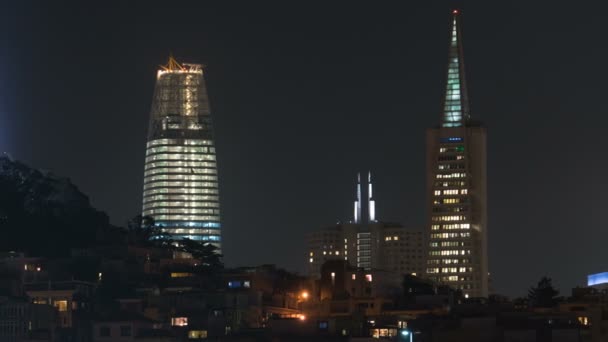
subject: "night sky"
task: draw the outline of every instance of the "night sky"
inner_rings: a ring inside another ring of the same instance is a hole
[[[472,115],[488,126],[489,260],[495,290],[508,295],[526,295],[528,287],[547,274],[566,295],[574,285],[582,285],[588,273],[608,271],[608,231],[605,218],[608,189],[606,148],[608,56],[606,10],[598,6],[565,7],[556,2],[509,2],[479,1],[467,3],[428,1],[330,5],[326,2],[280,2],[272,6],[259,3],[214,5],[210,2],[100,2],[96,4],[49,2],[8,4],[5,0],[0,7],[0,149],[35,167],[70,177],[98,208],[108,212],[113,223],[122,225],[140,210],[147,125],[157,67],[172,53],[179,61],[205,63],[218,152],[225,260],[228,266],[273,263],[294,271],[305,270],[305,233],[351,217],[356,172],[370,169],[374,173],[378,218],[420,228],[425,223],[425,129],[438,123],[446,71],[451,7],[456,3],[462,8],[465,57]]]

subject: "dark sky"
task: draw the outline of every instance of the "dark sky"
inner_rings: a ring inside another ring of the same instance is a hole
[[[282,2],[271,6],[258,2],[218,5],[210,2],[138,1],[87,2],[2,2],[0,7],[0,149],[33,166],[68,176],[88,195],[95,206],[108,212],[113,222],[121,225],[140,210],[146,133],[156,69],[172,52],[180,61],[204,63],[213,111],[219,164],[225,259],[228,265],[274,263],[292,270],[304,270],[304,234],[312,230],[350,217],[356,171],[372,169],[376,180],[376,196],[379,218],[418,228],[424,224],[425,129],[438,123],[447,60],[450,8],[457,3],[463,10],[464,45],[472,115],[487,124],[489,147],[489,258],[495,289],[509,295],[525,295],[528,287],[544,275],[550,275],[565,295],[575,284],[582,284],[587,273],[606,271],[608,229],[605,218],[608,188],[605,133],[608,113],[606,104],[608,55],[606,9],[598,6],[567,7],[555,2],[526,1],[510,2],[479,1],[464,3],[443,1],[342,3]]]

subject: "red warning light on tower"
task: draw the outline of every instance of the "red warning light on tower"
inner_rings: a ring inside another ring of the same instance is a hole
[[[459,10],[458,9],[454,9],[452,13],[455,14],[459,14]]]

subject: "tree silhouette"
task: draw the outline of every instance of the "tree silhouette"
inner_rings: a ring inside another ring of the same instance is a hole
[[[547,308],[554,307],[558,301],[557,296],[559,293],[559,291],[553,287],[551,278],[545,276],[541,278],[536,287],[530,288],[528,295],[530,306],[534,307]]]

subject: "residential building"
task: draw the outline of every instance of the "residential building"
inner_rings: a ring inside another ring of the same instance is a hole
[[[53,307],[49,305],[40,305],[29,302],[27,298],[7,297],[0,297],[0,341],[7,342],[34,341],[53,341],[56,327],[56,313]]]
[[[443,105],[440,125],[427,131],[427,182],[428,204],[428,249],[426,275],[430,280],[462,290],[467,296],[478,297],[488,297],[487,220],[486,147],[486,128],[470,117],[465,75],[462,41],[460,13],[455,9],[452,18],[452,24],[447,75],[447,83]]]

